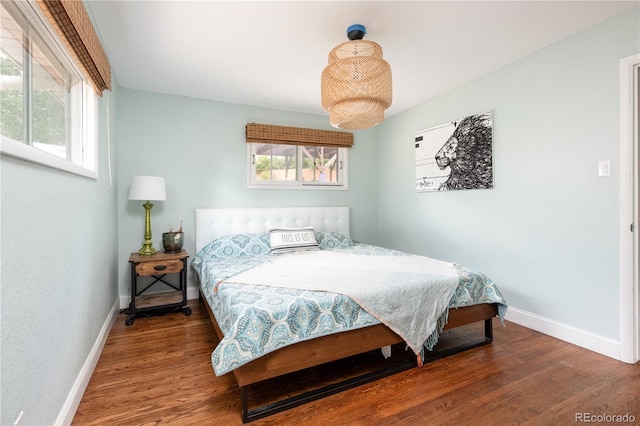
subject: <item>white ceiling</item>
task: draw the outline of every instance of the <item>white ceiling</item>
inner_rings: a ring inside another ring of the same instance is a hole
[[[386,113],[388,117],[509,63],[638,5],[638,1],[354,1],[229,1],[89,0],[89,12],[93,18],[120,87],[242,104],[324,115],[320,103],[320,75],[326,65],[329,51],[338,44],[347,41],[346,28],[358,22],[367,28],[367,39],[379,43],[392,69],[393,81],[393,104]]]

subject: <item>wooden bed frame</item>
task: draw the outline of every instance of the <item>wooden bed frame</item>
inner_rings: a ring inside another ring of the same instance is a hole
[[[287,374],[402,342],[398,335],[382,324],[325,336],[287,346],[233,370],[242,394],[242,416],[244,423],[350,388],[417,366],[416,360],[405,362],[300,395],[282,400],[275,403],[249,410],[247,389],[250,385]],[[234,233],[253,233],[265,231],[269,226],[292,227],[313,226],[316,231],[336,231],[349,236],[349,207],[303,207],[295,208],[196,209],[196,252],[214,238]],[[445,330],[477,322],[484,321],[484,335],[480,338],[446,350],[424,354],[427,362],[491,342],[493,337],[492,328],[492,318],[498,315],[496,304],[481,304],[450,310]],[[219,339],[224,336],[206,300],[202,297]]]

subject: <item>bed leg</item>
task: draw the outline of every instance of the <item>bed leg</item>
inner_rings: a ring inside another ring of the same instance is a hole
[[[248,399],[247,390],[246,386],[242,386],[240,387],[241,393],[241,400],[242,420],[243,424],[249,422],[248,403]]]
[[[425,351],[425,356],[423,361],[425,364],[442,358],[490,343],[493,341],[493,333],[492,318],[484,319],[484,337],[479,336],[475,339],[455,346],[440,350],[436,347],[432,352]]]
[[[487,342],[491,342],[493,339],[493,335],[492,318],[488,318],[490,319],[485,319],[484,324],[485,332],[485,336],[487,340]]]

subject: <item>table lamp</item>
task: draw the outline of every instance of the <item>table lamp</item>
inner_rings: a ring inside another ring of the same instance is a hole
[[[145,240],[141,248],[138,253],[141,255],[151,255],[157,253],[152,244],[151,219],[150,211],[153,205],[150,201],[166,201],[165,181],[163,177],[147,176],[134,176],[131,182],[128,200],[143,200],[147,202],[143,204],[146,213],[145,220],[145,231],[144,236]]]

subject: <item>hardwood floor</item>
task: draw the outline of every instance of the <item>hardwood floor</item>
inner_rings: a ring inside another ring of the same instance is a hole
[[[493,343],[379,380],[251,423],[255,425],[450,425],[510,425],[514,424],[545,425],[571,424],[599,420],[606,424],[623,423],[613,416],[624,416],[633,423],[640,424],[640,363],[629,365],[510,323],[504,328],[495,319]],[[185,425],[241,425],[240,393],[232,374],[215,377],[209,358],[217,341],[205,308],[195,299],[188,303],[194,312],[188,318],[179,312],[160,317],[140,318],[130,327],[125,327],[125,314],[120,314],[109,336],[98,364],[75,416],[73,425],[143,425],[160,424]]]

